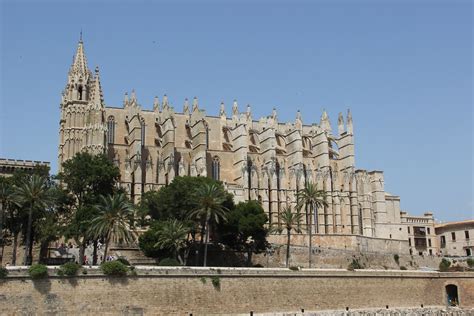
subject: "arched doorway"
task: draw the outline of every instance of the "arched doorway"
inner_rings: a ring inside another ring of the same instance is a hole
[[[452,284],[450,284],[445,286],[446,291],[447,305],[450,306],[457,306],[459,305],[458,290],[457,286]]]

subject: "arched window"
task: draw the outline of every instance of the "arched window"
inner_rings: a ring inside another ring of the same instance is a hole
[[[359,203],[359,234],[362,235],[363,235],[363,214],[362,207]]]
[[[79,85],[78,88],[78,100],[82,100],[83,98],[83,89],[82,85]]]
[[[212,164],[212,178],[215,180],[219,181],[220,179],[220,162],[219,157],[215,156],[213,159]]]
[[[247,172],[248,180],[247,178],[248,184],[248,200],[251,200],[251,196],[252,180],[252,161],[250,157],[247,157]]]
[[[145,127],[145,122],[142,118],[141,123],[141,146],[144,147],[145,145],[145,138],[146,134]]]
[[[114,144],[115,132],[115,120],[113,116],[109,116],[108,118],[107,127],[108,127],[107,134],[107,143],[110,144]]]

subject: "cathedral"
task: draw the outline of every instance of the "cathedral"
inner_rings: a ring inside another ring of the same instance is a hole
[[[356,169],[354,155],[354,132],[351,111],[344,115],[340,113],[337,120],[337,129],[333,130],[327,112],[322,113],[319,123],[304,124],[300,111],[295,112],[295,120],[288,122],[279,122],[276,109],[267,117],[254,118],[249,105],[242,112],[236,100],[229,109],[221,102],[219,116],[209,116],[200,106],[197,98],[185,101],[181,112],[171,106],[166,95],[159,100],[156,96],[151,110],[142,108],[134,91],[125,95],[121,106],[106,105],[103,97],[98,66],[93,73],[88,67],[83,42],[81,38],[67,77],[67,84],[62,94],[58,153],[59,165],[79,152],[104,153],[120,168],[121,184],[133,201],[138,202],[143,193],[165,186],[175,177],[184,175],[210,177],[222,182],[228,191],[234,195],[235,201],[258,200],[268,215],[270,225],[280,224],[280,214],[285,206],[296,206],[296,194],[308,183],[313,183],[326,192],[328,206],[317,210],[315,214],[311,214],[315,232],[320,235],[350,235],[400,240],[407,240],[407,234],[400,213],[400,198],[385,192],[383,172]]]

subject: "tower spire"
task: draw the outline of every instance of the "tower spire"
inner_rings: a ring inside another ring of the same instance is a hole
[[[84,77],[88,76],[89,72],[87,61],[84,49],[84,47],[82,39],[82,30],[81,32],[80,39],[77,46],[76,53],[73,59],[73,63],[71,67],[70,72],[73,73],[84,76]]]

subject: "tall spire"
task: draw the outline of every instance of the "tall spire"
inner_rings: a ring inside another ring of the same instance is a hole
[[[85,54],[84,47],[82,39],[82,31],[81,33],[80,40],[79,40],[75,56],[74,57],[73,63],[70,70],[71,72],[79,74],[84,76],[88,75],[89,71],[87,64],[87,60]]]

